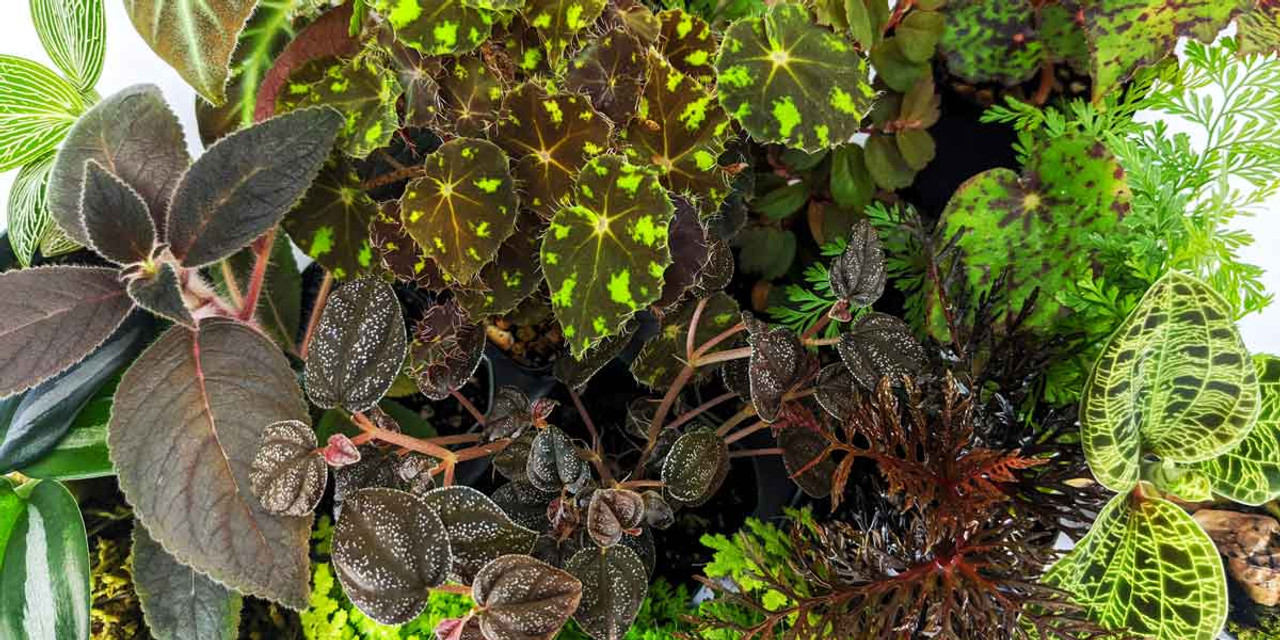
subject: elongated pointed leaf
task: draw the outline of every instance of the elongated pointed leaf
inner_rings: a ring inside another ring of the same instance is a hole
[[[28,389],[80,361],[116,330],[133,306],[115,269],[56,266],[8,272],[0,276],[0,398]],[[41,345],[40,350],[32,350],[31,345]]]
[[[422,496],[428,507],[439,516],[449,536],[453,558],[451,578],[464,584],[472,583],[485,565],[503,555],[530,553],[538,533],[517,524],[491,499],[475,489],[463,486],[452,486],[431,490]]]
[[[1253,361],[1259,384],[1261,406],[1256,420],[1245,439],[1233,448],[1218,456],[1199,463],[1194,463],[1194,467],[1209,476],[1214,491],[1236,502],[1253,505],[1260,505],[1280,496],[1280,358],[1269,355],[1255,355]]]
[[[15,177],[8,194],[6,223],[9,240],[19,265],[28,267],[43,238],[56,227],[49,210],[47,193],[47,185],[56,155],[50,154],[43,158],[22,166]]]
[[[83,98],[75,88],[39,63],[18,56],[0,55],[0,132],[0,171],[7,171],[37,159],[53,151],[86,106]]]
[[[191,327],[195,327],[195,321],[185,302],[176,269],[171,263],[161,263],[155,272],[149,275],[141,274],[128,281],[127,289],[130,297],[138,306],[159,317]]]
[[[588,547],[578,552],[567,561],[565,569],[582,582],[582,601],[573,617],[587,633],[600,640],[621,640],[634,622],[648,593],[648,573],[640,557],[629,547],[619,544],[604,548]]]
[[[30,4],[32,19],[43,47],[53,62],[80,91],[92,90],[102,70],[106,39],[105,13],[102,0],[32,0]]]
[[[867,307],[874,303],[883,293],[886,276],[884,269],[885,256],[876,230],[866,220],[857,223],[850,232],[847,246],[844,252],[833,261],[829,273],[829,283],[834,294],[857,307]]]
[[[6,480],[0,479],[0,561],[0,638],[58,640],[65,638],[88,638],[90,631],[90,568],[85,527],[76,500],[61,483],[50,481],[32,481],[10,490]]]
[[[576,609],[583,595],[583,585],[569,573],[526,555],[505,555],[490,562],[478,574],[472,586],[472,598],[481,608],[478,616],[482,633],[490,640],[551,640]]]
[[[142,262],[149,259],[157,240],[155,227],[145,202],[133,188],[106,170],[95,160],[86,161],[84,189],[82,196],[82,216],[84,226],[93,249],[105,258],[122,265]]]
[[[1115,491],[1126,491],[1136,483],[1140,457],[1148,452],[1176,462],[1196,462],[1211,458],[1229,450],[1246,437],[1259,409],[1259,389],[1255,370],[1232,319],[1230,306],[1209,286],[1189,276],[1171,271],[1154,284],[1105,346],[1085,384],[1081,401],[1082,444],[1090,467],[1100,483]]]
[[[786,328],[771,326],[754,318],[749,312],[742,312],[742,318],[748,332],[747,340],[752,349],[749,364],[750,393],[752,402],[760,418],[769,422],[776,420],[780,414],[785,396],[817,369],[818,364],[815,356],[805,348],[797,335]]]
[[[232,640],[237,637],[243,600],[242,596],[178,561],[153,540],[142,525],[135,523],[133,535],[132,573],[137,594],[149,629],[157,640],[184,640],[188,639],[215,640]]]
[[[313,402],[325,409],[341,405],[351,411],[364,411],[376,404],[391,387],[405,360],[407,343],[402,310],[390,285],[373,278],[364,278],[344,285],[334,292],[325,307],[307,358],[305,371],[307,395]]]
[[[159,235],[163,237],[172,193],[190,163],[182,128],[177,118],[165,102],[159,88],[154,85],[135,85],[106,98],[83,115],[67,133],[49,179],[48,194],[50,213],[71,239],[82,245],[90,244],[83,227],[80,203],[87,160],[94,160],[138,192],[146,203]]]
[[[240,35],[257,4],[256,0],[124,0],[125,7],[135,28],[156,54],[171,66],[205,99],[215,105],[221,105],[226,99],[225,88],[231,72],[230,65]]]
[[[34,463],[19,470],[28,477],[52,480],[78,480],[104,477],[114,475],[106,442],[107,428],[115,386],[111,385],[103,388],[77,413],[68,430],[56,443],[54,447]],[[15,401],[14,397],[3,402]]]
[[[243,593],[269,599],[299,610],[306,606],[309,591],[307,554],[310,518],[278,517],[261,508],[251,489],[250,470],[263,430],[275,421],[307,419],[306,408],[294,374],[274,344],[254,329],[224,318],[204,319],[196,332],[177,325],[146,350],[124,375],[117,391],[109,431],[109,446],[122,491],[151,535],[180,561]]]

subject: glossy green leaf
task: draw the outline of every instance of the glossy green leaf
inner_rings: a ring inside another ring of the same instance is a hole
[[[282,225],[303,252],[324,267],[339,280],[348,280],[369,274],[373,263],[372,244],[369,232],[370,225],[377,214],[377,204],[360,186],[360,180],[354,168],[344,158],[332,157],[316,177],[299,204],[285,215]]]
[[[1248,435],[1259,409],[1259,389],[1256,372],[1233,321],[1229,304],[1207,285],[1187,275],[1171,271],[1154,284],[1106,344],[1082,390],[1080,413],[1084,453],[1097,480],[1112,490],[1125,492],[1136,483],[1141,455],[1152,454],[1176,462],[1199,462],[1229,451]]]
[[[273,516],[262,508],[250,489],[249,473],[263,430],[272,422],[307,419],[307,412],[297,380],[286,359],[268,338],[249,326],[223,318],[203,319],[196,331],[175,325],[151,345],[123,376],[115,396],[108,441],[121,488],[139,520],[164,548],[185,564],[242,593],[269,599],[295,609],[305,608],[309,592],[307,547],[311,519]],[[166,482],[155,482],[162,472]]]
[[[64,486],[57,482],[32,480],[12,490],[18,501],[0,497],[0,532],[9,532],[0,542],[5,547],[0,553],[0,637],[38,640],[89,638],[90,570],[86,532],[77,502]]]
[[[469,52],[479,47],[490,34],[494,17],[490,11],[474,7],[472,2],[465,0],[368,0],[368,6],[383,16],[394,29],[397,41],[428,55],[453,55]]]
[[[423,495],[423,499],[429,508],[439,516],[449,537],[453,559],[451,578],[465,584],[473,582],[480,571],[490,562],[504,555],[530,553],[538,534],[533,531],[517,524],[491,499],[475,489],[464,486],[452,486],[432,490]]]
[[[905,57],[913,62],[926,63],[933,57],[936,47],[946,28],[944,15],[935,11],[916,10],[908,13],[895,29],[895,36],[899,43]]]
[[[685,351],[688,328],[697,305],[696,301],[689,301],[682,306],[679,312],[665,316],[657,333],[645,343],[629,369],[639,382],[655,390],[664,390],[668,388],[682,369],[687,359]],[[740,310],[736,301],[723,293],[716,293],[709,298],[701,314],[699,324],[695,334],[695,345],[700,345],[737,324],[740,318]],[[697,367],[693,382],[704,382],[714,375],[717,368],[714,364]]]
[[[1115,496],[1102,510],[1091,529],[1076,547],[1048,570],[1044,581],[1068,592],[1092,620],[1112,629],[1120,629],[1161,640],[1214,640],[1225,624],[1227,612],[1226,578],[1222,561],[1210,538],[1182,508],[1160,498],[1140,498],[1126,493]]]
[[[96,478],[114,475],[107,445],[107,429],[115,386],[110,385],[100,390],[76,416],[67,432],[50,451],[33,464],[20,470],[23,474],[33,478],[53,480],[78,480]]]
[[[1253,361],[1259,385],[1260,408],[1257,419],[1246,437],[1235,447],[1216,457],[1193,465],[1198,469],[1210,478],[1213,490],[1235,502],[1252,505],[1261,505],[1280,496],[1280,358],[1269,355],[1255,355]]]
[[[583,584],[571,574],[527,555],[505,555],[491,561],[478,574],[472,586],[472,597],[480,608],[477,615],[483,637],[489,640],[533,640],[550,639],[556,634],[578,607],[583,597]]]
[[[811,22],[806,9],[798,4],[782,2],[774,5],[764,17],[739,20],[727,30],[716,63],[719,98],[726,111],[739,121],[754,139],[812,151],[845,143],[856,133],[875,96],[869,81],[869,66],[852,41]]]
[[[581,31],[590,25],[600,16],[606,5],[606,0],[527,0],[523,13],[525,20],[535,29],[542,40],[552,67],[557,65],[565,50]]]
[[[426,159],[424,176],[409,183],[401,200],[401,213],[405,228],[427,255],[447,274],[461,283],[470,283],[485,265],[492,261],[503,243],[514,231],[518,212],[516,192],[507,157],[499,147],[485,140],[470,138],[458,138],[446,143]]]
[[[649,575],[641,558],[630,548],[620,543],[604,548],[589,546],[574,554],[565,565],[565,570],[582,582],[582,599],[573,617],[584,630],[594,638],[609,640],[621,639],[628,634],[648,593]]]
[[[622,28],[618,28],[597,39],[583,49],[571,63],[564,82],[568,89],[587,95],[595,108],[620,127],[625,126],[636,112],[646,75],[647,61],[644,47],[638,39]]]
[[[71,126],[86,107],[84,99],[75,87],[40,64],[18,56],[0,55],[0,133],[0,171],[8,171],[40,158],[56,149]]]
[[[146,204],[134,189],[108,171],[95,160],[88,160],[85,167],[85,181],[81,204],[83,222],[92,248],[100,255],[118,264],[125,265],[148,261],[157,242],[156,230]]]
[[[478,285],[470,289],[454,288],[455,298],[469,317],[478,319],[493,315],[500,315],[510,312],[535,292],[543,281],[539,259],[541,240],[547,227],[540,217],[527,210],[521,210],[518,216],[515,230],[499,249],[493,261],[485,266],[478,275]]]
[[[1043,52],[1043,46],[1034,28],[1035,9],[1030,2],[997,0],[956,0],[945,7],[947,26],[941,39],[939,47],[950,71],[967,82],[975,83],[996,81],[1008,85],[1018,84],[1032,77],[1039,68]]]
[[[153,540],[142,525],[134,524],[131,573],[149,631],[158,640],[181,640],[198,638],[202,640],[232,640],[237,637],[243,600],[242,596],[178,561]]]
[[[56,155],[50,154],[38,160],[22,166],[15,177],[8,194],[6,223],[10,243],[19,264],[23,267],[29,266],[36,250],[40,248],[41,239],[56,227],[48,208],[47,183]]]
[[[400,126],[396,105],[403,91],[395,72],[382,61],[372,56],[359,56],[351,60],[344,60],[328,57],[312,60],[290,74],[287,89],[277,97],[276,113],[284,113],[311,106],[328,106],[337,109],[345,118],[338,135],[337,147],[349,155],[358,158],[366,157],[375,149],[386,146]]]
[[[102,0],[30,0],[31,17],[42,45],[49,57],[68,79],[81,91],[92,90],[102,70],[106,39],[105,13]]]
[[[124,0],[125,8],[135,28],[156,54],[171,66],[204,98],[215,105],[222,104],[226,97],[225,88],[231,72],[230,67],[239,36],[257,5],[257,0]]]
[[[574,204],[557,211],[541,247],[542,264],[551,292],[552,309],[575,356],[580,356],[594,343],[617,332],[634,313],[660,298],[663,272],[671,260],[667,242],[668,226],[675,210],[656,175],[617,156],[605,156],[591,161],[582,171],[574,189]]]
[[[830,185],[832,197],[839,206],[860,210],[869,204],[875,192],[875,186],[867,167],[862,147],[850,144],[837,147],[832,154],[831,176]]]
[[[807,204],[811,195],[807,184],[798,180],[789,184],[784,185],[763,194],[751,202],[752,209],[774,220],[783,220],[794,214]]]
[[[334,291],[324,308],[307,356],[304,372],[307,396],[315,404],[323,408],[341,406],[350,411],[365,411],[373,406],[387,393],[401,369],[406,356],[407,340],[401,306],[391,286],[376,278],[363,278],[345,284]]]
[[[791,267],[796,254],[797,240],[795,234],[790,229],[780,229],[770,226],[753,226],[744,229],[735,240],[740,249],[738,256],[738,265],[744,273],[758,275],[762,278],[770,280],[782,276]]]
[[[896,136],[874,134],[868,139],[865,150],[865,160],[867,169],[875,184],[886,189],[901,189],[910,186],[914,181],[917,173],[907,161],[898,145]]]
[[[479,54],[458,57],[451,65],[447,65],[440,83],[443,117],[439,118],[441,128],[462,137],[483,137],[491,126],[497,121],[505,87],[501,77],[492,71]]]
[[[657,51],[673,68],[690,77],[702,86],[711,86],[715,81],[715,71],[714,64],[719,46],[716,36],[707,22],[702,18],[677,8],[663,11],[657,17],[660,23]]]
[[[553,92],[534,82],[526,82],[505,95],[503,102],[503,113],[491,138],[517,161],[515,173],[520,183],[523,205],[548,218],[555,214],[563,200],[570,196],[579,171],[592,158],[608,148],[612,130],[610,123],[581,94]]]
[[[926,63],[915,62],[907,58],[899,39],[895,37],[890,37],[876,44],[871,50],[870,59],[877,73],[877,78],[883,80],[891,89],[901,92],[907,91],[919,81],[929,76],[931,66]]]

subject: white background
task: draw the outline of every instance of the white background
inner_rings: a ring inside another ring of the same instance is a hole
[[[201,151],[194,116],[195,94],[177,74],[154,54],[133,28],[120,0],[106,0],[107,42],[104,70],[96,87],[104,97],[133,84],[150,83],[160,86],[169,102],[182,120],[193,156]],[[1280,198],[1276,198],[1256,217],[1240,219],[1237,227],[1253,234],[1256,243],[1241,252],[1245,261],[1262,266],[1267,271],[1264,280],[1268,292],[1280,294]],[[0,52],[34,59],[54,69],[43,50],[31,22],[28,4],[25,0],[0,0],[4,6],[0,14]],[[1260,314],[1254,314],[1241,321],[1240,325],[1250,351],[1280,354],[1280,300]],[[0,175],[0,211],[6,202],[15,171]]]

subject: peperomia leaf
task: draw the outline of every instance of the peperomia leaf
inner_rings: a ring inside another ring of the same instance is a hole
[[[86,162],[93,159],[138,192],[146,203],[160,237],[164,238],[164,230],[173,191],[190,164],[184,134],[177,118],[164,101],[160,89],[153,85],[135,85],[106,98],[83,115],[67,133],[49,178],[48,195],[50,213],[70,239],[81,245],[90,244],[82,223],[80,202],[83,189]]]
[[[469,52],[480,46],[489,35],[492,27],[493,17],[490,11],[474,7],[474,3],[467,0],[368,0],[368,6],[383,16],[394,29],[397,41],[427,55],[451,55]]]
[[[642,495],[645,509],[644,518],[645,523],[652,528],[661,530],[669,528],[675,521],[674,511],[658,491],[649,490]]]
[[[553,67],[557,65],[564,51],[574,39],[578,33],[591,24],[600,16],[606,5],[606,0],[527,0],[523,15],[526,21],[535,29],[542,40],[550,62]]]
[[[407,348],[407,340],[401,307],[390,285],[374,278],[364,278],[346,284],[334,291],[324,308],[307,357],[305,369],[306,391],[312,402],[323,408],[341,406],[351,411],[364,411],[375,405],[390,389],[404,362]]]
[[[203,319],[196,331],[178,325],[168,330],[140,356],[120,380],[110,421],[108,443],[121,488],[137,517],[157,541],[181,562],[240,592],[273,600],[295,609],[305,608],[309,592],[307,548],[310,518],[276,517],[263,509],[253,494],[249,477],[253,459],[266,426],[282,420],[305,420],[307,413],[297,381],[285,358],[270,340],[251,327],[225,318]]]
[[[730,26],[724,37],[716,63],[718,95],[725,111],[737,119],[754,139],[812,151],[845,143],[856,133],[876,94],[869,82],[869,66],[852,41],[812,22],[803,5],[780,1],[763,16],[743,19]]]
[[[538,432],[531,444],[526,471],[529,482],[534,486],[545,491],[558,492],[564,490],[574,493],[580,492],[591,479],[590,467],[587,461],[578,456],[574,443],[563,431],[554,426],[548,426]]]
[[[624,489],[597,489],[591,496],[586,519],[586,530],[593,540],[601,547],[608,547],[619,543],[625,535],[635,536],[641,533],[640,527],[645,522],[646,507],[644,498],[638,493]]]
[[[729,174],[717,164],[728,137],[729,119],[711,93],[691,78],[676,70],[661,56],[651,55],[646,85],[637,112],[626,132],[628,144],[627,155],[635,164],[653,166],[658,170],[663,185],[673,192],[689,198],[706,217],[714,214],[726,196],[729,184]]]
[[[905,376],[915,376],[927,363],[927,356],[923,346],[916,340],[909,325],[895,316],[873,312],[862,317],[848,332],[841,335],[837,348],[842,360],[855,381],[866,391],[874,391],[883,378],[889,378],[896,384]]]
[[[1187,275],[1171,271],[1154,284],[1106,344],[1083,388],[1080,409],[1082,443],[1090,468],[1100,483],[1115,491],[1125,492],[1136,483],[1141,456],[1149,453],[1174,462],[1204,461],[1229,450],[1247,436],[1259,409],[1259,390],[1256,372],[1233,321],[1230,305],[1207,285]]]
[[[727,474],[729,464],[728,449],[723,439],[710,430],[685,433],[675,442],[667,456],[662,468],[661,476],[666,493],[677,502],[696,505],[706,501],[720,486]]]
[[[0,142],[0,171],[8,171],[40,158],[54,150],[86,106],[84,99],[74,87],[39,63],[18,56],[0,55],[0,124],[6,135]]]
[[[1164,640],[1212,640],[1224,626],[1227,613],[1226,579],[1222,562],[1210,538],[1182,508],[1158,497],[1139,497],[1126,493],[1113,497],[1098,516],[1091,529],[1076,547],[1048,570],[1044,581],[1071,594],[1073,601],[1084,607],[1089,618],[1107,627]]]
[[[482,632],[487,640],[551,640],[578,607],[583,595],[583,585],[573,575],[526,555],[503,555],[486,564],[476,577],[472,587],[472,597],[480,608],[478,615]]]
[[[714,64],[719,45],[714,33],[704,19],[680,9],[670,9],[657,14],[660,25],[657,50],[673,68],[690,77],[701,85],[709,86],[715,82],[715,71]]]
[[[146,204],[135,190],[105,169],[95,160],[88,160],[85,166],[85,177],[82,198],[82,219],[91,247],[102,256],[118,264],[125,265],[149,260],[157,240],[156,230]]]
[[[551,222],[551,228],[543,240],[541,254],[543,267],[551,293],[552,307],[574,356],[580,356],[597,341],[616,333],[634,313],[660,298],[663,272],[671,260],[667,244],[668,226],[675,210],[656,175],[612,155],[594,159],[582,170],[574,189],[574,204],[559,210]]]
[[[486,342],[485,330],[482,325],[470,321],[462,312],[454,299],[428,309],[417,328],[410,348],[409,373],[422,393],[432,400],[441,400],[466,383],[479,366]]]
[[[429,588],[441,585],[448,579],[452,566],[451,540],[440,517],[419,497],[395,489],[365,488],[347,498],[334,530],[332,553],[334,570],[345,593],[362,612],[381,624],[400,624],[410,621],[424,610],[429,596]]]
[[[781,411],[785,395],[818,370],[815,356],[805,348],[797,335],[784,327],[772,327],[756,319],[748,312],[742,312],[742,320],[748,332],[747,340],[752,349],[749,364],[750,393],[752,402],[760,418],[768,422],[776,421]]]
[[[1043,46],[1034,28],[1036,9],[1030,2],[1008,2],[1001,0],[958,0],[947,4],[945,8],[947,24],[939,44],[943,56],[951,73],[970,83],[997,81],[1007,85],[1018,84],[1032,77],[1041,65]]]
[[[8,479],[0,476],[0,637],[30,639],[88,638],[90,633],[90,565],[85,526],[75,498],[60,482],[33,480],[12,488]]]
[[[209,264],[234,253],[276,225],[308,189],[328,156],[343,120],[336,111],[326,108],[311,108],[285,114],[229,135],[213,146],[193,164],[174,192],[167,227],[167,238],[174,256],[185,266],[194,267]]]
[[[516,438],[527,428],[532,427],[534,418],[531,412],[531,404],[527,395],[516,386],[504,385],[496,390],[492,404],[486,414],[484,429],[487,439],[491,441],[501,438]]]
[[[504,87],[502,78],[491,70],[482,57],[474,54],[457,58],[446,70],[440,82],[443,114],[440,127],[460,136],[469,137],[482,137],[497,120]]]
[[[178,561],[154,541],[142,525],[135,522],[133,534],[131,573],[148,629],[157,640],[178,640],[192,638],[212,640],[232,640],[237,637],[243,600],[241,595]]]
[[[353,166],[342,158],[335,157],[330,159],[307,190],[301,201],[285,215],[282,225],[303,252],[322,265],[339,281],[360,277],[369,273],[372,262],[372,250],[369,228],[377,214],[378,205],[360,186],[360,180]]]
[[[858,398],[855,394],[855,379],[843,362],[836,362],[821,368],[815,386],[815,398],[819,405],[831,416],[839,420],[850,418],[858,403]]]
[[[635,620],[648,593],[648,573],[643,562],[636,552],[624,545],[617,544],[605,548],[587,547],[573,555],[565,565],[565,569],[582,582],[582,601],[573,617],[589,635],[602,640],[619,640],[625,636]]]
[[[630,367],[631,372],[639,382],[653,389],[664,390],[668,388],[682,369],[687,358],[685,353],[687,334],[693,313],[697,305],[696,301],[689,301],[676,313],[665,316],[657,334],[648,340]],[[695,345],[700,345],[737,324],[741,313],[736,301],[725,294],[717,292],[708,299],[695,332]],[[713,365],[699,366],[695,371],[694,382],[704,382],[714,375],[717,368]]]
[[[538,534],[513,522],[494,501],[477,490],[464,486],[452,486],[431,490],[422,496],[429,508],[441,518],[450,541],[453,560],[450,578],[466,584],[477,580],[477,575],[487,564],[503,555],[530,553]]]
[[[159,263],[153,271],[141,270],[137,273],[128,273],[127,289],[129,296],[136,305],[159,317],[192,327],[196,326],[195,321],[184,299],[179,274],[172,263]]]
[[[1256,420],[1245,439],[1233,448],[1218,456],[1193,465],[1209,477],[1214,491],[1238,503],[1260,505],[1280,496],[1280,358],[1269,355],[1255,355],[1253,361],[1259,385],[1260,409]]]
[[[350,61],[327,57],[312,60],[291,73],[288,80],[288,88],[277,97],[276,113],[285,113],[306,107],[327,106],[337,109],[345,118],[338,135],[337,146],[347,154],[357,158],[366,157],[375,149],[385,146],[399,127],[396,104],[403,92],[395,72],[384,63],[369,56],[358,56]]]
[[[639,40],[621,27],[606,34],[583,49],[571,63],[565,81],[567,89],[587,95],[596,109],[620,127],[628,122],[637,109],[639,98],[646,77],[646,53]]]
[[[263,432],[261,441],[253,458],[249,477],[251,489],[266,510],[276,515],[305,516],[312,512],[323,495],[328,477],[326,461],[318,450],[315,432],[309,425],[297,420],[286,420],[268,425]]]
[[[225,87],[230,76],[230,65],[240,34],[257,5],[256,0],[171,0],[160,2],[153,0],[124,0],[125,8],[135,28],[156,54],[170,65],[204,98],[215,105],[222,105],[226,97]]]
[[[63,371],[92,352],[120,326],[133,306],[115,269],[63,266],[55,266],[0,273],[0,355],[0,398],[23,391]],[[32,350],[31,345],[40,345],[39,350]]]
[[[478,287],[471,289],[455,288],[455,298],[470,317],[477,318],[508,313],[534,293],[542,282],[539,260],[539,251],[542,237],[545,231],[545,222],[533,212],[522,209],[518,215],[515,230],[499,249],[493,261],[485,266],[478,274]]]
[[[458,138],[446,143],[425,160],[425,175],[409,183],[401,200],[401,214],[405,228],[423,250],[452,278],[463,284],[470,283],[485,265],[492,261],[503,243],[514,232],[517,216],[517,199],[507,157],[498,146],[485,140],[470,138]]]
[[[523,204],[545,217],[551,217],[569,195],[582,167],[593,157],[608,148],[612,128],[608,120],[600,115],[582,94],[553,92],[530,80],[504,95],[502,114],[491,139],[517,159],[515,173],[521,184]]]
[[[31,16],[43,48],[57,67],[82,92],[92,90],[98,79],[102,70],[106,36],[105,13],[102,0],[32,0],[30,4]]]
[[[814,460],[825,454],[829,444],[827,438],[819,431],[801,426],[794,426],[782,429],[777,438],[778,445],[782,450],[783,462],[791,479],[808,495],[815,498],[824,498],[830,495],[832,490],[832,479],[837,472],[837,460],[829,455],[815,464]],[[807,467],[803,473],[796,474]]]
[[[1154,64],[1173,52],[1179,37],[1190,37],[1205,42],[1211,42],[1241,8],[1242,3],[1213,0],[1187,0],[1173,4],[1162,0],[1099,0],[1083,6],[1084,28],[1089,40],[1092,57],[1093,95],[1096,100],[1118,88],[1132,77],[1138,68]]]
[[[884,268],[885,258],[878,234],[869,222],[861,220],[850,230],[846,248],[832,263],[829,273],[829,283],[834,294],[856,307],[869,307],[883,294],[886,277]]]

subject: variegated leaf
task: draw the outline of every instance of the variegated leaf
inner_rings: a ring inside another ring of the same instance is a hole
[[[1270,355],[1255,355],[1253,361],[1259,385],[1261,407],[1256,420],[1245,439],[1233,448],[1218,456],[1203,462],[1195,463],[1194,467],[1209,476],[1214,491],[1236,502],[1252,505],[1261,505],[1280,496],[1280,358]]]
[[[473,1],[463,0],[368,0],[368,6],[383,16],[394,29],[397,41],[428,55],[453,55],[469,52],[479,47],[490,35],[494,17],[491,11],[475,7]]]
[[[653,389],[662,390],[668,389],[683,367],[687,358],[685,353],[687,333],[697,302],[692,300],[682,306],[679,312],[665,316],[657,333],[646,342],[630,367],[630,371],[639,382]],[[700,345],[738,323],[741,313],[737,302],[726,294],[718,292],[709,297],[700,317],[698,327],[695,332],[695,345]],[[714,365],[704,365],[697,368],[693,379],[695,383],[705,382],[713,376],[718,367]]]
[[[32,257],[40,245],[42,238],[56,226],[49,212],[47,194],[47,182],[55,160],[55,154],[51,154],[23,166],[15,177],[9,191],[6,222],[9,240],[19,264],[24,267],[30,266]]]
[[[657,50],[672,67],[689,76],[700,84],[709,86],[715,82],[715,71],[714,64],[719,44],[714,32],[703,18],[679,9],[671,9],[658,14],[660,29]]]
[[[600,16],[606,5],[606,0],[528,0],[523,15],[528,22],[537,32],[542,40],[550,62],[553,67],[557,65],[565,50],[578,34]]]
[[[324,267],[338,280],[348,280],[367,275],[371,270],[373,258],[370,227],[378,212],[378,205],[360,186],[360,179],[349,161],[340,156],[332,156],[308,189],[301,202],[287,213],[282,222],[283,227],[302,251]]]
[[[102,0],[30,0],[32,19],[43,47],[53,62],[80,91],[92,91],[102,70],[106,39],[105,13]]]
[[[39,63],[18,56],[0,55],[0,172],[8,171],[38,159],[56,149],[76,119],[86,108],[85,100],[75,87]]]
[[[125,7],[135,28],[156,54],[171,66],[204,98],[215,105],[221,105],[226,97],[225,87],[230,76],[230,64],[241,32],[258,4],[257,0],[124,0]]]
[[[461,137],[484,137],[490,127],[497,121],[505,87],[502,78],[491,70],[480,55],[468,55],[456,58],[451,65],[447,66],[440,82],[443,116],[440,120],[440,128]]]
[[[338,110],[344,117],[343,125],[338,134],[337,147],[354,158],[365,158],[375,149],[385,146],[400,126],[396,105],[403,91],[396,74],[382,61],[370,56],[359,56],[349,61],[330,57],[314,59],[290,74],[287,89],[277,97],[276,113],[284,113],[309,106],[329,106]]]
[[[567,88],[589,96],[594,107],[620,127],[625,126],[636,110],[646,74],[646,59],[645,50],[639,40],[623,29],[619,28],[606,34],[583,49],[571,63],[565,81]]]

